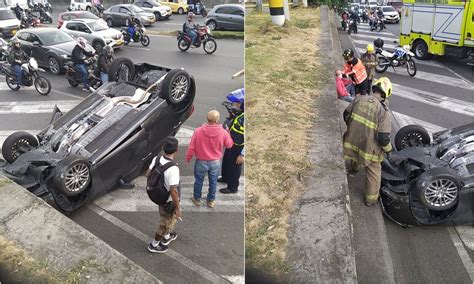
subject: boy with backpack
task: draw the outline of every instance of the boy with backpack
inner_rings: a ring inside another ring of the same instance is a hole
[[[179,187],[180,181],[180,172],[177,163],[173,160],[178,150],[178,142],[176,138],[170,136],[165,139],[163,146],[163,154],[158,160],[158,156],[153,159],[146,173],[147,181],[147,192],[151,200],[159,205],[160,223],[159,227],[154,239],[148,246],[148,251],[156,253],[165,253],[168,249],[168,245],[173,241],[177,239],[177,234],[172,231],[177,221],[181,217],[180,198],[180,191]]]

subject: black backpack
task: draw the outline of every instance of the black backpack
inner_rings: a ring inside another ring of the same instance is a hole
[[[147,193],[151,201],[152,201],[156,204],[161,205],[165,205],[171,193],[165,188],[164,183],[164,174],[166,170],[173,166],[178,165],[172,161],[167,162],[166,164],[162,165],[157,161],[158,164],[152,169],[151,173],[147,179],[147,188],[146,186]]]

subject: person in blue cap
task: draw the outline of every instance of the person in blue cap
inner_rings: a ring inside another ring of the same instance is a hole
[[[239,180],[240,178],[245,155],[244,142],[244,132],[245,128],[244,121],[244,88],[242,88],[232,92],[227,96],[227,100],[232,103],[232,109],[229,111],[230,115],[223,127],[228,127],[234,144],[231,148],[225,150],[222,163],[222,169],[221,171],[222,175],[218,180],[218,182],[227,183],[227,188],[220,188],[220,192],[225,194],[232,193],[237,193],[239,185]]]

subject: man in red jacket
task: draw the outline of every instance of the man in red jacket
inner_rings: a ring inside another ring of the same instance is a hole
[[[207,203],[208,207],[213,208],[215,205],[215,197],[217,186],[217,180],[221,165],[221,160],[223,153],[223,147],[230,148],[233,146],[233,141],[228,131],[227,131],[218,123],[219,119],[219,111],[213,110],[208,113],[207,119],[208,123],[204,124],[200,127],[196,129],[191,139],[189,147],[186,153],[186,161],[189,163],[193,156],[196,156],[194,171],[195,180],[194,187],[194,195],[191,199],[196,206],[201,206],[201,196],[203,181],[206,174],[208,174],[209,180],[209,191],[207,197]]]
[[[339,99],[349,102],[352,102],[355,91],[354,85],[352,83],[350,79],[344,78],[343,78],[341,70],[337,70],[335,74],[336,76],[336,88],[337,94]]]

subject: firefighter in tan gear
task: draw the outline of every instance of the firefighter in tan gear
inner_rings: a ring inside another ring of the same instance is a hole
[[[368,206],[375,204],[378,200],[381,183],[381,163],[384,158],[384,153],[388,153],[393,150],[390,142],[391,122],[390,115],[386,100],[392,93],[392,84],[388,78],[383,77],[374,81],[372,88],[373,95],[363,96],[357,96],[353,102],[348,106],[344,112],[344,119],[347,125],[347,130],[343,137],[344,158],[351,162],[353,171],[361,166],[365,167],[367,174],[367,190],[365,196],[365,204]]]

